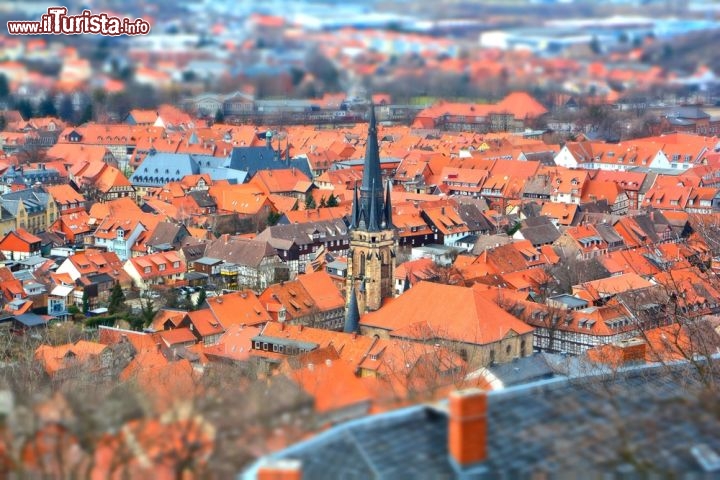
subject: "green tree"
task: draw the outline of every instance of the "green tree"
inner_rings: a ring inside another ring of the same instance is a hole
[[[149,297],[141,298],[140,305],[141,307],[140,318],[142,322],[142,328],[148,327],[152,322],[158,310],[155,306],[154,301]]]
[[[8,79],[6,75],[1,73],[0,74],[0,99],[4,99],[5,98],[9,95],[10,91]]]
[[[277,212],[271,211],[270,211],[267,218],[267,224],[268,226],[272,226],[276,225],[279,220],[281,216],[281,214]]]
[[[316,202],[311,192],[308,192],[305,197],[305,209],[308,210],[317,208]]]
[[[38,115],[41,117],[53,117],[57,116],[57,110],[55,106],[54,102],[51,96],[46,96],[40,103],[38,107]]]
[[[108,309],[108,314],[113,315],[124,309],[125,305],[125,296],[121,286],[120,286],[119,282],[115,282],[110,295]]]
[[[326,200],[324,194],[321,198],[320,205],[319,203],[319,208],[326,208],[327,206]]]
[[[331,193],[331,194],[328,198],[326,204],[327,207],[337,207],[339,204],[338,198],[333,194],[335,193]]]
[[[66,122],[72,122],[74,118],[74,107],[72,99],[70,95],[65,95],[62,99],[60,105],[58,114],[61,119]]]
[[[92,103],[87,103],[83,109],[78,119],[78,126],[88,122],[92,121],[93,117],[93,107]]]
[[[215,123],[220,123],[224,122],[225,118],[223,113],[221,109],[218,109],[215,114],[214,119]]]
[[[16,103],[15,107],[19,112],[24,120],[26,121],[33,117],[33,108],[31,103],[27,99],[23,99]]]
[[[7,125],[7,121],[5,117],[6,116],[0,115],[0,131],[4,130],[5,129]]]
[[[82,301],[82,313],[86,316],[90,308],[90,302],[89,295],[88,291],[85,289],[83,290]]]
[[[195,304],[195,308],[196,310],[202,308],[202,307],[205,302],[207,298],[206,292],[205,289],[200,289]]]

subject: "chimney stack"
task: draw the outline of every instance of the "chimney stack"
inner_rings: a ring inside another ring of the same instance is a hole
[[[282,460],[270,460],[259,467],[257,474],[257,480],[302,480],[302,463],[298,460],[280,459]]]
[[[453,463],[462,469],[484,461],[487,457],[487,393],[477,388],[454,391],[449,395],[449,414],[448,451]]]
[[[646,342],[641,339],[630,339],[619,342],[619,346],[621,351],[621,363],[624,364],[641,362],[645,362],[646,352]]]

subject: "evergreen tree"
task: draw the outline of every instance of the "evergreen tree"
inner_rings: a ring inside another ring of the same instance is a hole
[[[7,121],[5,117],[6,116],[0,115],[0,131],[5,129],[5,128],[7,125]]]
[[[90,301],[88,292],[85,288],[83,291],[82,302],[82,313],[86,315],[88,313],[90,306]]]
[[[0,99],[4,99],[5,98],[9,95],[10,91],[8,79],[6,75],[1,73],[0,74]]]
[[[147,297],[143,299],[141,299],[140,305],[141,307],[140,318],[142,327],[143,328],[149,327],[158,311],[158,310],[155,306],[154,302],[151,297]]]
[[[338,198],[333,194],[335,193],[331,193],[331,194],[328,198],[326,204],[327,207],[337,207],[339,204]]]
[[[24,120],[26,121],[33,117],[33,108],[31,103],[28,100],[24,99],[17,102],[15,107],[19,112]]]
[[[41,117],[57,117],[57,110],[53,100],[50,96],[46,96],[40,103],[38,107],[38,115]]]
[[[198,296],[195,303],[195,308],[196,310],[202,308],[202,307],[205,302],[207,297],[205,289],[200,289]]]
[[[114,285],[110,295],[108,309],[108,313],[111,315],[117,313],[124,308],[125,296],[119,282],[116,282]]]
[[[78,125],[81,125],[88,122],[92,121],[93,117],[93,107],[91,103],[88,103],[84,108],[81,113],[78,120]]]
[[[59,116],[63,121],[68,122],[72,122],[74,118],[74,107],[72,99],[70,95],[65,95],[62,99],[59,109]]]
[[[220,123],[224,122],[224,115],[221,109],[218,109],[216,112],[214,117],[215,123]]]
[[[326,208],[327,206],[326,200],[324,195],[323,197],[322,195],[321,200],[319,206],[319,208]]]
[[[306,193],[305,202],[305,209],[308,210],[317,208],[316,202],[311,192]]]
[[[279,220],[281,216],[281,214],[277,212],[271,211],[270,211],[267,218],[267,224],[268,226],[272,226],[276,225]]]

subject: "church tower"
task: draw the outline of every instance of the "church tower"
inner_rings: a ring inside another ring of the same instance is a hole
[[[360,188],[355,187],[350,228],[350,249],[348,257],[347,286],[348,298],[346,304],[350,309],[353,300],[350,296],[356,296],[357,309],[362,313],[379,309],[384,298],[393,297],[393,281],[395,262],[396,236],[392,221],[391,186],[389,182],[384,187],[382,183],[376,121],[374,107],[371,105],[362,184]]]

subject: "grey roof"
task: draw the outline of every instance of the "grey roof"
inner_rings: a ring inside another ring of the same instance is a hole
[[[197,191],[190,191],[187,195],[193,198],[199,207],[204,208],[215,207],[216,203],[214,199],[209,195],[208,191],[195,190]]]
[[[328,220],[298,224],[278,225],[268,227],[255,238],[258,240],[268,241],[273,247],[284,250],[288,250],[294,245],[306,245],[316,243],[320,241],[345,240],[349,239],[349,230],[343,220],[339,219]],[[316,233],[320,235],[320,239],[314,239],[313,236]]]
[[[485,250],[499,246],[505,245],[514,242],[512,238],[505,234],[497,234],[493,235],[489,235],[479,236],[479,237],[472,250],[473,254],[477,255],[481,254]]]
[[[533,195],[550,197],[554,188],[547,175],[539,175],[530,178],[526,182],[523,189],[523,195],[531,196]]]
[[[698,107],[678,107],[673,109],[669,112],[666,115],[668,119],[691,119],[695,120],[700,119],[709,119],[710,115]],[[688,122],[691,124],[695,122]]]
[[[186,245],[180,248],[180,250],[185,258],[186,262],[190,263],[204,256],[205,255],[206,243],[196,243],[194,244]]]
[[[226,262],[258,268],[264,258],[276,255],[276,251],[268,242],[258,239],[252,240],[240,237],[232,236],[226,234],[211,242],[207,246],[205,250],[205,256],[220,259]]]
[[[143,186],[158,187],[164,185],[169,182],[181,180],[184,176],[200,174],[200,167],[190,154],[160,153],[154,153],[150,152],[131,176],[129,180],[135,186]]]
[[[595,229],[599,234],[609,245],[616,244],[620,244],[624,243],[623,237],[615,230],[611,224],[605,223],[599,223],[595,225]]]
[[[204,265],[216,265],[224,262],[223,260],[215,258],[209,257],[203,257],[196,260],[195,259],[195,263],[198,263]]]
[[[31,266],[35,266],[40,265],[46,262],[48,260],[40,255],[34,255],[26,258],[22,260],[18,260],[17,262],[22,265]]]
[[[176,246],[180,244],[181,241],[189,235],[187,228],[181,224],[180,225],[169,222],[159,222],[146,242],[147,245],[154,247],[158,247],[163,244],[172,246]]]
[[[284,158],[281,159],[275,150],[266,146],[254,147],[243,146],[233,148],[230,158],[229,164],[229,168],[244,171],[251,177],[261,170],[274,170],[281,169],[296,168],[306,174],[311,179],[313,176],[306,159],[292,158],[288,160]]]
[[[97,274],[87,275],[87,279],[93,284],[101,284],[113,282],[116,280],[113,277],[104,273],[100,273],[102,274]]]
[[[545,225],[552,225],[552,220],[547,216],[536,216],[534,217],[528,217],[523,220],[524,227],[535,227]]]
[[[29,328],[48,325],[44,318],[39,315],[32,313],[23,313],[25,314],[18,315],[14,317],[16,321],[20,323],[24,326]]]
[[[447,418],[444,414],[426,406],[405,409],[379,416],[353,421],[334,428],[311,439],[279,453],[276,457],[301,460],[303,478],[314,479],[328,479],[363,480],[372,478],[381,479],[443,479],[454,478],[454,472],[446,454],[447,432]],[[255,478],[251,470],[245,478]]]
[[[490,373],[501,382],[504,387],[509,387],[549,378],[556,376],[556,372],[552,363],[548,362],[548,357],[553,354],[541,353],[537,353],[527,357],[515,358],[512,362],[494,365],[487,368]]]
[[[585,307],[589,304],[586,300],[579,298],[569,294],[562,294],[553,296],[548,299],[556,302],[561,303],[572,309],[577,308]]]
[[[698,449],[720,452],[720,417],[712,410],[717,403],[703,396],[697,370],[685,363],[672,366],[638,366],[622,368],[614,372],[597,368],[573,378],[557,377],[489,392],[487,411],[487,460],[467,471],[458,470],[448,456],[448,417],[446,403],[434,406],[422,405],[344,423],[303,442],[269,456],[269,460],[301,460],[303,478],[321,479],[390,478],[459,478],[461,473],[477,479],[570,478],[649,478],[686,477],[693,472],[700,476],[720,467],[697,453]],[[246,471],[242,478],[255,478],[262,460]]]
[[[128,180],[135,186],[146,187],[160,187],[167,183],[181,180],[185,175],[208,174],[212,180],[232,180],[237,183],[243,183],[247,175],[244,171],[231,170],[227,167],[228,161],[227,157],[218,157],[206,155],[198,155],[179,153],[154,152],[152,149]]]
[[[548,224],[521,228],[520,231],[523,237],[531,242],[533,246],[539,246],[552,243],[560,237],[561,235],[557,228],[550,223]]]
[[[26,211],[30,214],[45,211],[49,202],[50,198],[49,194],[40,188],[30,188],[22,190],[6,193],[0,197],[2,204],[11,214],[16,216],[19,208],[19,202],[23,202]]]
[[[457,211],[460,217],[466,224],[471,231],[478,232],[489,232],[495,229],[494,225],[482,214],[482,211],[477,204],[471,203],[459,203],[457,206]]]

